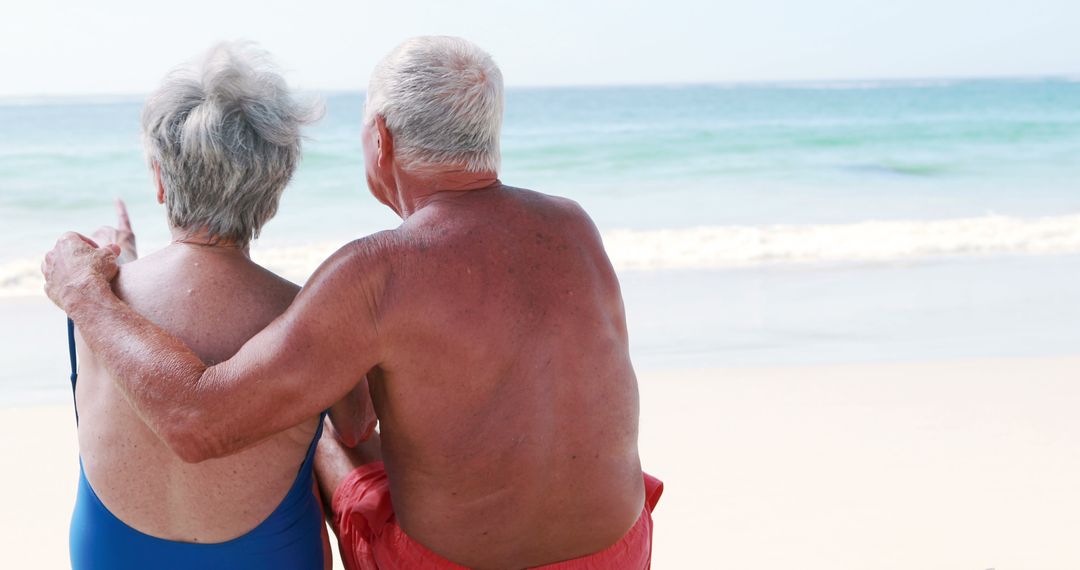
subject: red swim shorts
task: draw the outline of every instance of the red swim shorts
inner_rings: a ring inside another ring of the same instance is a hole
[[[381,461],[356,468],[336,489],[332,502],[334,523],[338,534],[343,562],[348,570],[391,570],[425,568],[448,569],[466,569],[439,556],[405,534],[397,524],[391,501],[387,476]],[[541,568],[556,570],[587,569],[650,569],[652,548],[652,523],[651,514],[663,491],[663,482],[644,473],[646,500],[642,514],[634,525],[618,542],[602,551],[580,558],[544,566]]]

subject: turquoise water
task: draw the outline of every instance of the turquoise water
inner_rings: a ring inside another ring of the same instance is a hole
[[[635,360],[645,366],[706,366],[1070,354],[1080,331],[1080,147],[1080,82],[1063,79],[699,86],[509,89],[503,139],[503,181],[579,200],[596,220],[624,284]],[[166,243],[165,215],[155,202],[139,139],[140,98],[0,101],[0,215],[5,239],[0,240],[0,296],[40,295],[39,257],[65,229],[89,231],[112,220],[112,197],[126,198],[144,251]],[[326,118],[309,129],[303,164],[254,252],[257,259],[298,282],[335,247],[354,237],[396,225],[398,220],[369,196],[364,184],[360,137],[363,93],[326,94]],[[0,392],[29,393],[37,380],[0,372]],[[0,353],[0,369],[20,369],[18,350]]]
[[[546,187],[556,186],[597,206],[602,225],[674,227],[687,224],[835,223],[877,218],[936,218],[981,215],[988,211],[1018,215],[1049,215],[1080,210],[1080,84],[1061,81],[1026,82],[973,81],[935,84],[837,84],[817,86],[750,86],[526,92],[511,100],[507,117],[507,171]]]
[[[913,82],[509,90],[505,120],[503,181],[568,196],[583,203],[603,229],[648,229],[767,224],[841,224],[867,220],[964,218],[992,213],[1025,218],[1080,213],[1080,83],[1064,80],[1018,81]],[[100,102],[75,100],[0,104],[0,213],[13,235],[44,245],[61,228],[91,226],[110,217],[110,197],[120,195],[130,202],[139,219],[160,221],[139,144],[139,99]],[[365,194],[359,140],[363,94],[327,95],[325,119],[310,130],[303,164],[286,196],[281,218],[267,227],[266,238],[285,243],[315,239],[339,239],[395,224],[394,219]]]

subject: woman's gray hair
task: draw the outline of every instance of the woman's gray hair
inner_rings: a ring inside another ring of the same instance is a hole
[[[230,42],[214,46],[201,61],[174,69],[147,100],[142,115],[143,142],[150,162],[159,165],[169,219],[172,226],[192,231],[205,230],[213,237],[245,245],[259,235],[261,228],[277,211],[279,199],[301,158],[301,127],[317,119],[321,110],[315,105],[302,103],[293,96],[265,52],[251,44]]]
[[[395,142],[395,156],[407,166],[418,169],[443,165],[463,166],[467,171],[497,172],[500,165],[500,135],[504,105],[503,82],[501,72],[490,56],[476,45],[461,38],[445,36],[423,36],[410,39],[396,48],[379,63],[372,74],[367,95],[365,119],[369,123],[377,116],[383,116]]]

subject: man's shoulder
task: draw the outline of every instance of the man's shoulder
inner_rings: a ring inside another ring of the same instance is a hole
[[[567,223],[576,224],[586,228],[594,228],[594,223],[591,217],[581,204],[575,200],[568,197],[548,194],[532,191],[544,203],[545,207],[559,216]]]
[[[400,236],[400,229],[382,231],[353,240],[343,245],[320,265],[312,277],[329,278],[342,277],[356,282],[373,280],[385,275],[393,258],[401,254],[403,241]]]
[[[454,258],[461,251],[502,244],[509,234],[533,236],[537,231],[550,232],[555,231],[574,235],[578,239],[591,239],[595,233],[595,226],[586,211],[574,200],[529,189],[504,185],[499,193],[479,195],[474,199],[426,208],[409,218],[395,230],[384,233],[375,247],[382,252],[393,251],[387,258],[392,259],[395,266],[409,267],[409,260],[430,260],[433,254]]]
[[[583,207],[576,201],[566,197],[548,194],[532,190],[520,189],[515,188],[514,191],[521,193],[522,199],[531,205],[534,213],[554,227],[577,236],[579,240],[599,240],[599,233],[592,219]]]
[[[546,193],[539,191],[518,187],[504,186],[505,190],[512,195],[516,195],[523,201],[538,207],[552,208],[574,214],[585,214],[584,210],[578,202],[566,197]]]

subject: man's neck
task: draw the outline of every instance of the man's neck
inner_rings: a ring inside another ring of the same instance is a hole
[[[398,172],[395,180],[397,187],[399,215],[405,219],[433,202],[446,198],[465,194],[469,192],[499,187],[501,184],[495,172],[469,172],[462,170],[448,170],[432,171],[434,172]]]

